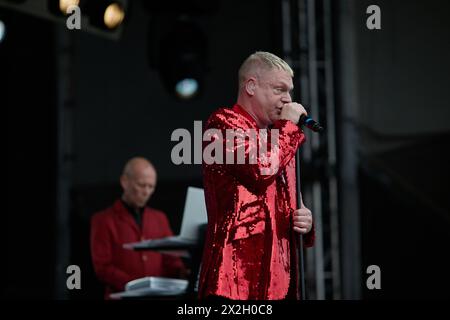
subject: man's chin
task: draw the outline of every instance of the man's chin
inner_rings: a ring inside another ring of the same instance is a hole
[[[147,202],[146,200],[146,202],[142,202],[138,204],[139,208],[142,208],[146,206]]]
[[[274,116],[271,120],[271,125],[273,125],[276,121],[280,120],[280,116],[282,115],[276,115],[278,116]]]

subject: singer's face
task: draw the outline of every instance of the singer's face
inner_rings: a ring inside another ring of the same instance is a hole
[[[292,102],[291,93],[293,86],[292,78],[289,73],[283,70],[274,69],[274,70],[262,72],[258,78],[255,93],[255,97],[259,107],[256,115],[261,123],[266,127],[272,124],[280,118],[282,107],[283,109],[284,104]]]

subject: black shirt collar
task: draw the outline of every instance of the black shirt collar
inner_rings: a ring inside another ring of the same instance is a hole
[[[131,206],[122,199],[121,200],[121,201],[124,206],[127,210],[133,217],[138,225],[141,226],[142,220],[142,215],[145,209],[145,207],[136,209]]]

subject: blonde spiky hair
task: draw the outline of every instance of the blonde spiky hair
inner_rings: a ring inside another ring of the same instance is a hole
[[[264,70],[268,71],[274,69],[284,70],[292,77],[295,75],[291,67],[283,60],[277,56],[269,52],[257,51],[248,57],[242,64],[240,68],[238,73],[239,81],[239,88],[241,88],[246,80],[249,76],[253,75],[257,77],[259,76],[259,70]]]

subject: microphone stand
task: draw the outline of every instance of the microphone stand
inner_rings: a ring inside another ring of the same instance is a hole
[[[306,300],[305,285],[304,259],[303,235],[299,234],[297,238],[298,250],[298,262],[300,282],[299,284],[300,298],[302,300]],[[296,152],[296,183],[297,205],[301,209],[302,200],[301,196],[300,179],[300,146]],[[324,129],[319,123],[304,115],[302,115],[299,120],[299,125],[304,125],[310,129],[314,132],[320,133],[324,131]]]
[[[297,238],[298,250],[299,250],[298,255],[298,262],[300,282],[299,284],[300,298],[302,300],[306,300],[305,289],[304,261],[303,235],[299,234]],[[297,205],[300,209],[302,201],[301,197],[300,178],[300,146],[296,152],[296,183]]]

